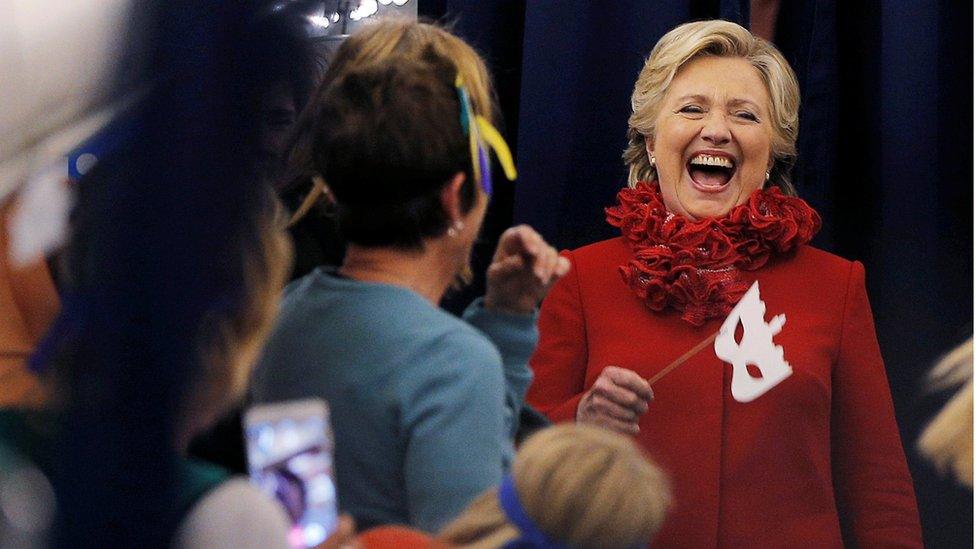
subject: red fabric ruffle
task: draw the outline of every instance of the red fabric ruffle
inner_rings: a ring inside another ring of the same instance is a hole
[[[820,216],[802,199],[783,195],[777,187],[755,191],[746,203],[735,207],[724,217],[693,221],[667,211],[657,183],[640,181],[634,188],[626,188],[617,193],[618,205],[606,209],[608,224],[618,228],[633,250],[633,259],[618,268],[624,281],[651,310],[660,311],[670,307],[682,312],[682,319],[698,327],[708,319],[726,316],[749,288],[740,272],[760,269],[771,257],[786,253],[810,241],[822,226]]]

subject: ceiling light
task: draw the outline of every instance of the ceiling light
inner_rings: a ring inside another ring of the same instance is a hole
[[[313,15],[307,17],[307,20],[313,24],[318,26],[322,28],[326,28],[330,26],[329,18],[321,15]]]

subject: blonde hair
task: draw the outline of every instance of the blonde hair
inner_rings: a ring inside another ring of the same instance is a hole
[[[352,35],[339,47],[324,76],[296,123],[289,149],[287,163],[288,172],[278,188],[283,191],[301,185],[311,185],[314,177],[318,175],[313,165],[313,144],[315,133],[315,121],[319,119],[324,97],[332,82],[345,75],[348,71],[386,60],[394,56],[416,60],[431,56],[452,62],[462,77],[476,112],[495,124],[497,120],[494,91],[486,65],[478,53],[463,40],[437,25],[404,18],[392,17],[371,22]],[[329,191],[317,187],[302,209],[309,209],[312,202],[321,198]]]
[[[646,138],[655,136],[655,125],[662,103],[676,74],[690,61],[705,56],[743,58],[756,69],[768,92],[773,133],[771,147],[774,163],[770,173],[769,183],[779,186],[785,194],[796,195],[790,173],[796,158],[796,142],[798,133],[799,87],[795,74],[783,56],[772,44],[734,23],[718,20],[687,23],[676,27],[661,38],[652,50],[638,77],[631,98],[632,113],[628,120],[628,144],[622,157],[629,169],[628,184],[633,187],[638,181],[654,180],[657,175],[647,156]]]
[[[359,68],[367,64],[386,60],[394,55],[420,61],[430,55],[453,62],[465,83],[475,110],[493,122],[495,116],[493,89],[488,71],[480,55],[467,43],[447,30],[436,25],[405,18],[385,18],[367,24],[360,30],[348,38],[340,47],[330,65],[319,92],[323,91],[330,82],[343,75],[351,68]]]
[[[512,474],[520,502],[535,524],[551,538],[575,547],[626,547],[647,543],[661,526],[670,503],[670,492],[665,474],[648,460],[632,440],[622,435],[597,427],[578,424],[564,424],[548,428],[530,437],[519,450],[513,465]],[[507,519],[498,501],[497,488],[492,488],[481,495],[453,522],[442,531],[438,539],[450,545],[475,548],[498,547],[519,537],[521,533]]]
[[[195,429],[207,426],[244,394],[256,359],[276,316],[280,293],[286,282],[291,267],[292,253],[291,243],[284,229],[286,221],[281,205],[268,189],[258,210],[250,221],[244,221],[236,237],[236,245],[241,249],[240,264],[241,281],[233,296],[226,300],[218,300],[201,323],[198,341],[201,357],[198,376],[184,403],[182,436],[192,435]]]
[[[959,481],[971,488],[973,487],[973,339],[971,338],[943,358],[930,373],[929,377],[931,386],[935,389],[960,388],[925,429],[919,439],[918,446],[921,453],[930,459],[940,471],[950,470]]]
[[[320,83],[297,120],[288,148],[285,175],[276,186],[279,194],[304,187],[309,189],[288,224],[293,225],[312,211],[321,216],[333,216],[331,190],[313,165],[316,122],[322,118],[323,100],[332,83],[353,69],[357,69],[395,57],[414,60],[445,60],[453,64],[462,78],[474,111],[496,126],[498,118],[495,93],[489,73],[483,59],[469,44],[446,29],[434,24],[401,17],[388,17],[371,21],[344,41],[337,51]],[[474,277],[469,260],[460,268],[452,287],[456,289],[471,283]]]

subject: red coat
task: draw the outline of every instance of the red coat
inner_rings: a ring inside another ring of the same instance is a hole
[[[671,476],[674,503],[666,523],[653,543],[654,547],[921,547],[921,533],[913,488],[896,425],[888,385],[865,290],[863,266],[807,246],[746,276],[758,280],[768,319],[783,312],[788,320],[773,342],[782,346],[793,375],[751,403],[737,403],[730,394],[731,366],[721,363],[710,345],[654,385],[655,398],[641,421],[637,439]],[[536,376],[527,400],[555,421],[572,421],[580,398],[608,364],[628,368],[648,378],[718,329],[723,319],[713,319],[697,330],[672,311],[653,313],[625,286],[617,269],[632,256],[622,237],[568,252],[573,270],[555,285],[541,307],[539,346],[531,362]]]

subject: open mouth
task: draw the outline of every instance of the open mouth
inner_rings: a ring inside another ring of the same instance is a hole
[[[716,155],[700,153],[692,157],[687,164],[688,173],[697,188],[705,192],[718,192],[724,189],[728,184],[736,170],[735,161],[730,157],[722,155]]]

